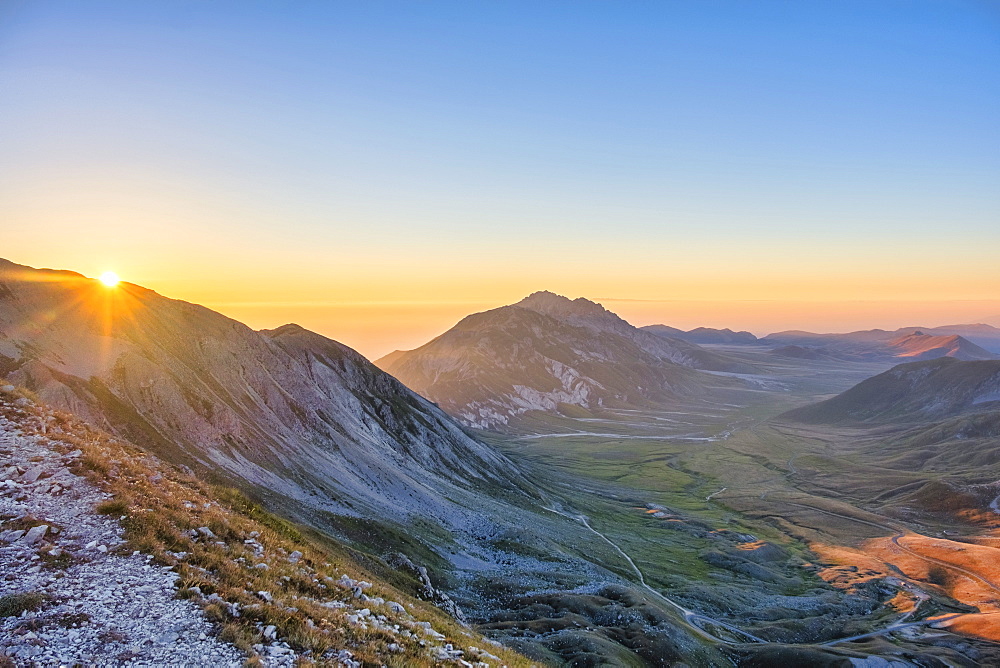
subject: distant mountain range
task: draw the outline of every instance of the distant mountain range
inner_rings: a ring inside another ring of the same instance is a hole
[[[641,327],[640,329],[662,337],[682,340],[698,344],[750,344],[758,342],[758,338],[750,332],[744,331],[735,332],[730,329],[717,329],[700,327],[686,331],[665,325],[657,324]]]
[[[761,344],[777,346],[775,353],[782,354],[795,353],[794,348],[791,352],[782,349],[788,345],[811,350],[819,356],[840,359],[931,359],[945,356],[963,360],[1000,359],[1000,330],[984,323],[971,325],[956,325],[931,328],[908,327],[892,331],[876,329],[847,333],[823,334],[794,330],[775,333],[758,340]]]
[[[726,382],[702,371],[751,372],[753,367],[681,340],[665,338],[633,326],[598,304],[582,298],[573,300],[548,292],[536,292],[518,303],[469,316],[441,336],[412,351],[397,351],[378,360],[376,364],[468,425],[480,428],[500,428],[530,410],[557,413],[578,409],[660,407],[683,396],[703,394],[706,384]]]
[[[1000,414],[1000,360],[982,361],[961,361],[948,357],[924,361],[900,364],[885,372],[868,379],[831,399],[785,413],[782,417],[798,421],[822,424],[878,424],[938,420],[981,411]]]
[[[759,344],[772,346],[774,356],[813,360],[858,360],[929,359],[945,356],[963,360],[1000,359],[1000,329],[987,324],[952,325],[932,328],[908,327],[890,331],[877,329],[845,333],[817,333],[793,330],[778,332],[759,338],[749,332],[700,327],[686,331],[658,323],[642,327],[643,330],[668,339],[677,339],[697,344],[718,344],[741,345]]]

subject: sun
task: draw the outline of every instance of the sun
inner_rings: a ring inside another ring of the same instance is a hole
[[[100,275],[99,279],[105,286],[110,287],[115,287],[119,283],[120,279],[118,275],[114,272],[110,271],[106,271]]]

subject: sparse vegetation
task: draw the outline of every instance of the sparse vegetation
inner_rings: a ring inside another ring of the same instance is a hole
[[[29,514],[20,517],[8,516],[0,517],[3,521],[2,526],[4,530],[22,530],[26,531],[36,526],[47,524],[51,527],[59,528],[51,522],[42,520]]]
[[[128,510],[128,506],[124,501],[118,500],[110,500],[102,503],[97,506],[96,511],[101,514],[116,516],[122,516],[126,514]]]
[[[82,558],[67,551],[58,551],[54,554],[49,550],[40,550],[37,554],[42,567],[49,570],[56,571],[61,571],[65,570],[76,563],[80,563]]]
[[[27,611],[34,611],[39,609],[45,604],[48,599],[44,594],[37,592],[24,592],[5,595],[0,598],[0,617],[7,617],[18,616]]]

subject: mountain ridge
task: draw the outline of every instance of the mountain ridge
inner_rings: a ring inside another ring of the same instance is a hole
[[[800,345],[829,348],[831,352],[856,355],[877,354],[885,351],[879,349],[890,345],[892,341],[916,334],[947,337],[957,335],[980,351],[963,344],[975,359],[992,359],[1000,355],[1000,329],[983,323],[940,326],[936,327],[905,327],[890,331],[879,329],[864,330],[842,333],[817,333],[799,330],[789,330],[773,333],[761,338],[760,343],[775,345]]]
[[[495,633],[528,650],[544,646],[546,639],[520,636],[507,615],[538,591],[551,591],[567,610],[591,598],[588,592],[634,592],[613,545],[594,540],[588,525],[563,512],[560,498],[530,479],[502,453],[466,432],[440,409],[345,346],[293,324],[259,332],[202,306],[170,299],[126,282],[112,288],[78,275],[51,275],[5,261],[0,264],[0,353],[5,381],[101,430],[108,431],[189,476],[222,487],[236,487],[250,498],[239,506],[255,503],[327,541],[339,542],[390,571],[417,572],[427,599],[461,620],[460,610],[475,623],[496,622]],[[697,631],[674,611],[666,608],[656,613],[665,629],[656,631],[659,652],[721,655],[699,641]],[[597,604],[581,647],[594,638],[610,638],[618,617],[604,615],[604,607],[618,605],[611,599]],[[601,651],[615,654],[642,651],[642,643],[618,635]],[[525,609],[517,613],[525,626],[546,618],[545,612]],[[527,308],[503,314],[544,321],[553,319]]]
[[[379,514],[385,506],[401,508],[394,521],[406,522],[408,517],[432,517],[457,529],[478,521],[454,501],[477,486],[518,494],[529,488],[514,463],[468,435],[433,404],[416,395],[348,347],[292,324],[261,333],[204,307],[170,299],[129,283],[110,289],[77,274],[44,272],[5,261],[0,266],[0,369],[11,381],[35,391],[46,401],[129,438],[138,439],[172,461],[246,481],[265,493],[293,500],[301,512],[321,511],[351,516]]]
[[[687,331],[661,324],[656,324],[639,327],[644,330],[663,337],[679,339],[698,344],[752,344],[757,342],[759,338],[747,331],[734,331],[728,328],[721,329],[704,327],[698,327]]]

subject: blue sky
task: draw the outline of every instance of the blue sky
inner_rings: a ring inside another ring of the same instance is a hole
[[[13,260],[87,268],[109,265],[182,294],[206,283],[195,267],[214,262],[234,283],[211,294],[232,300],[250,265],[275,264],[270,280],[329,281],[358,293],[388,270],[412,275],[405,298],[448,298],[442,264],[451,264],[454,284],[484,283],[483,271],[525,274],[508,289],[512,297],[531,285],[648,298],[685,298],[676,276],[739,284],[755,266],[769,277],[751,297],[782,298],[772,285],[804,277],[826,286],[842,270],[876,277],[917,265],[923,273],[956,277],[956,298],[977,298],[1000,282],[993,261],[1000,242],[1000,4],[990,1],[904,2],[320,2],[6,2],[0,8],[0,215]],[[609,288],[599,291],[587,277],[604,267]],[[304,269],[323,262],[343,267],[343,274]],[[291,283],[279,292],[305,300]],[[656,275],[657,261],[677,270]]]

